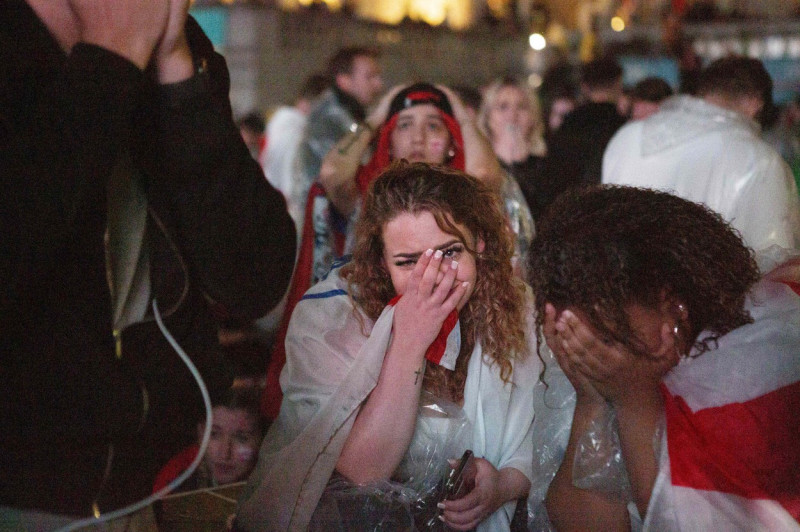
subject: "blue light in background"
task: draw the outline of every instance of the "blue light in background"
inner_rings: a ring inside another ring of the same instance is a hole
[[[630,88],[643,79],[649,77],[659,77],[663,79],[675,90],[677,90],[680,82],[678,65],[676,60],[672,58],[663,56],[656,57],[636,56],[621,56],[618,59],[623,69],[623,85]]]
[[[189,12],[197,21],[205,33],[211,41],[215,48],[223,48],[227,40],[228,12],[227,8],[219,6],[210,6],[206,7],[192,7]]]

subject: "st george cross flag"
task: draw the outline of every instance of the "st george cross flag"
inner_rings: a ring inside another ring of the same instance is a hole
[[[660,468],[644,524],[645,531],[685,530],[766,531],[800,530],[800,299],[791,282],[775,282],[767,279],[755,286],[748,307],[755,321],[720,337],[717,348],[683,361],[663,380],[662,393],[665,402],[666,434],[661,446]]]

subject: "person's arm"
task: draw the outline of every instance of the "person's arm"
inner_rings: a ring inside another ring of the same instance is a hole
[[[657,427],[663,415],[663,400],[658,388],[663,376],[677,363],[678,354],[671,328],[667,323],[661,324],[660,343],[656,351],[647,356],[633,354],[618,343],[608,344],[598,339],[589,327],[570,311],[564,311],[556,326],[567,365],[572,367],[599,395],[616,409],[619,426],[619,439],[628,474],[634,501],[643,519],[646,515],[652,490],[659,468],[654,442]],[[580,406],[581,396],[579,392],[577,401]]]
[[[475,488],[462,498],[441,503],[442,514],[445,524],[449,527],[456,530],[472,530],[485,519],[507,502],[517,500],[527,495],[530,488],[530,481],[523,473],[512,467],[497,469],[489,462],[482,458],[477,458],[476,463],[477,471],[475,479]]]
[[[182,82],[194,76],[194,66],[192,53],[188,41],[185,28],[190,2],[186,0],[169,0],[169,14],[165,31],[155,52],[155,65],[157,73],[157,79],[160,84],[166,84]]]
[[[84,1],[79,12],[83,33],[62,53],[38,23],[50,28],[51,19],[37,19],[23,1],[0,5],[0,18],[31,26],[31,30],[18,35],[15,23],[0,29],[0,156],[0,174],[4,179],[4,193],[0,195],[0,280],[4,288],[0,297],[2,369],[0,375],[1,428],[5,440],[19,443],[100,441],[120,435],[135,434],[146,414],[142,388],[125,361],[114,358],[110,305],[103,254],[106,183],[122,148],[129,143],[129,126],[138,97],[146,83],[144,67],[164,25],[163,15],[147,3],[135,1],[114,3]],[[144,39],[133,46],[127,39]],[[101,40],[101,35],[112,39],[113,43]]]
[[[355,210],[359,200],[359,195],[356,182],[356,176],[362,160],[368,148],[376,128],[368,120],[358,125],[335,144],[322,160],[319,176],[319,181],[325,189],[328,198],[340,214],[347,217]]]
[[[363,123],[357,124],[327,152],[322,161],[319,176],[319,180],[325,189],[328,198],[340,214],[347,217],[355,210],[359,200],[359,195],[356,182],[356,176],[364,156],[374,135],[385,122],[391,102],[395,96],[404,87],[399,85],[394,87],[386,93]]]
[[[466,173],[474,176],[496,190],[500,190],[505,178],[505,174],[488,140],[480,131],[475,121],[467,112],[461,99],[448,87],[441,85],[436,86],[446,94],[451,104],[455,119],[459,124],[464,144],[465,168]]]
[[[573,465],[578,442],[587,432],[593,420],[602,413],[604,405],[579,399],[576,404],[569,440],[562,463],[551,483],[544,503],[550,520],[559,531],[580,530],[626,530],[630,528],[629,518],[626,505],[615,497],[596,491],[578,488],[573,483]]]
[[[296,241],[294,225],[287,211],[284,197],[266,181],[258,164],[250,155],[233,121],[229,98],[229,79],[226,65],[194,20],[185,16],[185,0],[173,0],[173,15],[185,20],[185,37],[180,36],[182,25],[171,22],[169,28],[179,33],[173,40],[176,49],[171,54],[159,48],[158,58],[167,57],[175,60],[156,64],[158,78],[180,79],[186,64],[184,41],[191,49],[192,76],[182,81],[159,84],[150,110],[156,118],[153,123],[145,122],[139,127],[141,143],[138,150],[139,159],[147,171],[147,199],[158,213],[168,213],[176,234],[176,238],[204,292],[223,313],[238,318],[256,318],[265,314],[280,301],[288,284],[294,264]]]
[[[628,513],[625,503],[612,497],[596,491],[578,488],[573,483],[573,465],[578,442],[586,433],[592,422],[606,408],[605,400],[592,384],[578,369],[578,365],[572,361],[568,354],[569,345],[564,344],[568,331],[556,330],[557,317],[555,308],[548,304],[546,308],[546,316],[543,330],[548,345],[558,361],[559,365],[575,389],[577,398],[569,439],[562,463],[551,483],[545,499],[545,505],[550,520],[559,531],[582,530],[628,530],[630,526]]]
[[[360,483],[390,478],[404,456],[409,445],[415,428],[420,393],[424,376],[425,352],[437,335],[445,319],[454,309],[466,290],[464,284],[456,281],[456,268],[451,267],[452,261],[442,259],[441,251],[430,254],[423,254],[419,259],[409,280],[405,292],[396,305],[393,323],[393,335],[383,362],[377,384],[361,408],[346,441],[336,466],[338,471],[353,482]],[[441,282],[435,284],[441,270],[445,270]]]

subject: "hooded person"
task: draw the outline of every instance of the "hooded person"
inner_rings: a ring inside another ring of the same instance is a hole
[[[313,184],[309,192],[299,253],[285,311],[267,369],[267,381],[261,409],[270,420],[277,416],[282,396],[278,379],[285,360],[285,337],[292,311],[299,300],[309,288],[325,277],[337,259],[348,253],[352,246],[349,240],[362,201],[371,182],[394,160],[405,159],[410,161],[441,165],[471,174],[495,189],[500,190],[504,176],[487,140],[479,131],[458,97],[446,87],[423,83],[395,87],[385,95],[364,122],[354,123],[349,131],[323,159],[319,181]],[[374,148],[368,159],[370,146]]]
[[[396,153],[400,148],[392,145],[392,138],[402,112],[418,106],[427,106],[427,110],[437,112],[450,137],[449,148],[443,159],[439,160],[437,152],[428,157],[435,160],[421,161],[433,164],[442,164],[461,171],[465,170],[464,146],[460,126],[454,115],[453,110],[447,95],[436,87],[427,83],[415,83],[398,92],[392,99],[389,108],[388,117],[378,131],[376,148],[369,162],[358,170],[355,183],[362,198],[370,182],[396,158],[406,158],[413,153]],[[325,175],[323,171],[321,178]]]

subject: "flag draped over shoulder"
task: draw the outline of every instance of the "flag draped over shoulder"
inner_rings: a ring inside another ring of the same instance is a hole
[[[712,523],[715,530],[800,530],[800,296],[790,288],[791,284],[764,280],[755,287],[748,307],[755,321],[720,337],[717,348],[681,363],[665,379],[661,387],[665,404],[666,434],[662,443],[660,468],[644,524],[645,530],[708,530]]]

